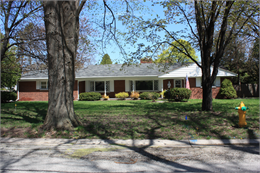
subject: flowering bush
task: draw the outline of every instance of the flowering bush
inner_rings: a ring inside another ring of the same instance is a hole
[[[129,95],[127,92],[121,92],[117,94],[115,94],[116,99],[117,98],[124,99],[130,96]]]
[[[139,92],[131,92],[130,98],[137,99],[138,99],[140,95],[139,96]]]
[[[164,90],[161,92],[160,93],[160,97],[161,95],[164,99],[165,97],[165,93],[167,90],[166,89]]]
[[[107,95],[102,95],[102,98],[105,100],[109,100],[109,96]]]

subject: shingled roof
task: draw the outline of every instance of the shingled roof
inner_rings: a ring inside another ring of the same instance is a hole
[[[164,74],[169,71],[171,71],[178,68],[182,66],[182,64],[181,63],[177,63],[173,65],[164,67],[165,64],[158,65],[151,63],[142,63],[144,64],[132,65],[126,65],[122,66],[122,64],[117,64],[95,65],[91,65],[76,72],[76,78],[103,77],[124,77],[145,76],[158,76]],[[35,71],[27,73],[22,75],[22,79],[46,79],[48,78],[48,74],[47,70],[42,70],[40,71]]]
[[[157,76],[165,73],[165,69],[167,71],[171,71],[181,66],[181,64],[175,64],[171,66],[166,69],[161,65],[159,66],[155,64],[150,63],[146,63],[144,64],[132,65],[126,66],[128,65],[123,66],[120,64],[92,65],[91,65],[84,69],[79,70],[76,74],[77,79],[78,78],[91,77],[122,77],[141,76]]]

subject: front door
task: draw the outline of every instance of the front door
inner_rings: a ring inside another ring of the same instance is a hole
[[[165,79],[167,80],[163,80],[163,89],[165,90],[166,89],[167,91],[168,87],[168,86],[169,81],[171,85],[170,88],[173,88],[174,87],[173,83],[174,85],[173,80],[174,79]]]
[[[114,90],[115,94],[119,93],[120,92],[125,92],[125,80],[115,80],[114,83]]]

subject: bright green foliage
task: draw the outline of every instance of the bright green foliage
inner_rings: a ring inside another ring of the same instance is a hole
[[[117,98],[124,99],[130,96],[129,95],[127,92],[121,92],[117,94],[115,94],[116,99]]]
[[[17,94],[14,92],[1,92],[1,102],[9,102],[11,100],[15,101],[17,98]]]
[[[141,93],[139,97],[142,99],[147,100],[151,100],[158,99],[160,96],[160,94],[155,92],[145,92]]]
[[[165,98],[167,98],[169,100],[181,101],[185,99],[189,99],[191,95],[191,90],[186,88],[170,88],[172,89],[168,89],[165,93]]]
[[[112,64],[112,62],[109,55],[107,54],[105,54],[102,59],[101,63],[99,63],[103,65],[106,64]]]
[[[192,58],[196,60],[198,60],[198,57],[194,54],[196,54],[195,50],[191,47],[191,44],[187,41],[180,39],[177,41],[179,42],[175,41],[171,43],[174,45],[174,46],[172,46],[162,52],[163,53],[159,55],[159,58],[154,62],[161,63],[176,63],[176,62],[180,63],[193,62],[189,57],[184,54],[185,53],[189,53]],[[185,49],[180,45],[182,44],[185,48]],[[179,48],[180,50],[174,47],[175,46]]]
[[[237,96],[237,94],[233,86],[231,81],[228,79],[224,79],[224,80],[221,85],[220,93],[223,98],[236,98]]]
[[[164,91],[160,92],[160,97],[161,95],[164,99],[165,95],[165,92],[168,90],[162,90]]]
[[[1,61],[1,88],[6,87],[7,87],[10,89],[15,86],[17,82],[20,78],[21,76],[21,70],[19,61],[16,56],[16,52],[17,52],[15,47],[11,47],[6,53],[6,58],[3,59],[3,61]],[[1,39],[3,37],[2,33],[1,35]],[[8,45],[9,47],[9,44]]]
[[[92,92],[84,92],[86,93],[81,93],[79,96],[79,100],[82,101],[89,101],[100,100],[102,96],[101,95],[100,93]]]

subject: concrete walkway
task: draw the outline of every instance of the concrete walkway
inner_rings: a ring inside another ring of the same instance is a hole
[[[111,140],[89,139],[53,139],[37,138],[33,139],[13,138],[0,138],[1,145],[0,150],[1,156],[0,169],[2,173],[41,173],[45,172],[52,173],[62,172],[69,173],[111,172],[203,172],[259,172],[260,168],[259,139],[255,140],[238,140],[234,139],[230,140],[185,140],[179,141],[154,139],[156,140]]]

